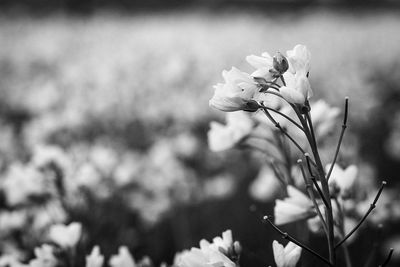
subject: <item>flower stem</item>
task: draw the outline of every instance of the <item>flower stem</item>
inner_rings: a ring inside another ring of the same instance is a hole
[[[345,99],[345,106],[344,117],[343,121],[342,128],[339,139],[336,149],[333,161],[332,162],[329,170],[326,176],[328,182],[331,175],[333,169],[337,159],[341,145],[344,134],[347,127],[348,109],[348,105],[349,99],[347,96]]]
[[[382,192],[385,185],[386,185],[386,181],[382,181],[381,185],[375,198],[373,202],[370,206],[368,210],[363,217],[355,227],[338,243],[335,245],[335,249],[337,248],[347,240],[362,224],[366,219],[368,216],[376,206],[376,204]]]
[[[287,233],[281,230],[270,220],[269,216],[264,216],[263,218],[263,222],[268,222],[273,228],[276,231],[281,235],[283,239],[286,239],[290,241],[307,251],[314,255],[325,263],[330,266],[333,266],[328,260],[316,252],[314,250],[303,244],[299,241],[294,238]]]

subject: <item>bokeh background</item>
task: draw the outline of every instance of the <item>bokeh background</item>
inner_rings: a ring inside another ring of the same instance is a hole
[[[224,121],[223,114],[209,108],[208,101],[214,92],[212,86],[221,80],[221,71],[234,65],[245,71],[251,70],[244,59],[247,55],[289,50],[299,43],[307,45],[312,54],[311,82],[316,99],[323,98],[330,104],[342,107],[345,95],[350,97],[350,124],[341,158],[342,162],[359,164],[361,171],[359,178],[373,184],[382,179],[388,180],[391,194],[399,199],[400,140],[400,1],[322,0],[318,1],[218,0],[164,1],[51,0],[19,1],[1,0],[0,5],[0,165],[2,190],[0,219],[1,253],[13,253],[29,259],[34,247],[44,242],[46,230],[51,223],[76,221],[83,222],[85,234],[80,245],[80,265],[93,245],[99,244],[106,256],[115,253],[119,245],[127,245],[138,259],[147,254],[157,263],[172,262],[175,252],[197,245],[201,238],[211,238],[230,228],[244,247],[242,266],[266,266],[273,263],[271,240],[280,238],[249,211],[249,206],[256,203],[265,214],[272,214],[273,202],[254,198],[249,190],[262,164],[260,158],[247,151],[234,150],[218,153],[210,152],[207,145],[207,132],[211,120]],[[381,241],[373,262],[380,263],[390,246],[400,247],[398,220],[394,220],[393,207],[386,208],[384,203],[377,206],[385,226],[382,234],[371,226],[350,245],[355,266],[362,266],[376,239]],[[11,214],[24,217],[18,221],[6,220]],[[400,263],[395,251],[393,266]],[[309,266],[319,266],[309,259]],[[341,125],[337,124],[336,137]]]

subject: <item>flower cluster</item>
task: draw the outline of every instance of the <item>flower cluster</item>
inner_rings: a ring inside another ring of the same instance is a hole
[[[212,121],[208,134],[209,148],[214,151],[222,151],[233,147],[254,149],[262,154],[266,160],[258,176],[250,186],[250,192],[257,200],[266,201],[282,196],[275,200],[274,216],[264,216],[262,220],[272,226],[277,232],[290,241],[285,248],[274,240],[273,249],[277,266],[295,266],[299,259],[302,247],[329,266],[337,266],[337,248],[341,247],[344,251],[346,265],[351,267],[351,261],[347,247],[344,243],[353,240],[358,229],[375,207],[386,182],[382,183],[376,194],[364,190],[365,194],[360,194],[360,190],[354,190],[357,183],[358,169],[354,164],[343,168],[337,163],[342,140],[347,127],[348,107],[348,98],[346,98],[342,128],[333,159],[324,164],[322,153],[324,144],[323,140],[328,139],[335,125],[336,119],[341,111],[337,108],[331,107],[324,101],[310,102],[313,92],[308,79],[310,72],[310,53],[304,45],[296,45],[293,49],[286,52],[286,56],[278,52],[273,56],[265,52],[260,56],[251,55],[246,58],[247,62],[256,69],[251,74],[241,71],[234,67],[229,71],[223,71],[224,83],[216,84],[214,96],[209,102],[210,106],[226,112],[226,125]],[[306,221],[310,232],[326,235],[329,256],[321,255],[299,241],[293,236],[283,232],[279,227],[284,224]],[[364,203],[369,203],[369,208],[360,209]],[[386,262],[390,260],[391,252]]]

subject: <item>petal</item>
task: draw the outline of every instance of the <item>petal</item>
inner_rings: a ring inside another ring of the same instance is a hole
[[[290,103],[300,104],[304,104],[305,100],[305,96],[298,91],[293,88],[292,88],[284,86],[280,88],[280,92],[283,98],[287,100]]]

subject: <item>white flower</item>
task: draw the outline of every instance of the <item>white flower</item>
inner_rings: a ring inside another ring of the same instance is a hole
[[[274,210],[274,217],[276,225],[281,225],[313,217],[316,213],[313,209],[313,204],[311,200],[305,195],[301,191],[290,185],[287,187],[288,197],[283,200],[276,200]]]
[[[273,248],[274,258],[277,265],[277,267],[295,267],[301,255],[302,248],[291,242],[290,242],[284,247],[279,243],[275,240],[274,240],[272,244]]]
[[[133,257],[126,246],[122,246],[120,248],[119,246],[118,254],[111,257],[109,261],[109,265],[112,267],[136,267],[136,265],[135,261]]]
[[[346,168],[347,169],[342,169],[341,167],[336,164],[335,164],[332,171],[329,181],[329,184],[332,185],[337,186],[340,190],[340,194],[342,197],[346,197],[350,192],[352,188],[358,173],[358,169],[355,165],[351,165]],[[326,170],[330,170],[331,164],[326,165]]]
[[[208,246],[203,242],[201,242],[201,248],[193,248],[189,251],[185,251],[181,253],[181,254],[177,256],[176,263],[178,267],[211,267],[209,266],[218,267],[235,267],[236,265],[229,258],[219,251],[213,249]]]
[[[43,244],[41,247],[37,247],[34,251],[36,258],[31,260],[28,265],[31,267],[53,267],[57,266],[57,260],[54,256],[53,247],[47,244]]]
[[[249,74],[241,71],[234,67],[233,68],[229,71],[224,70],[222,74],[224,78],[225,82],[224,84],[220,83],[214,86],[215,90],[214,96],[212,98],[209,102],[210,106],[220,110],[228,112],[240,110],[249,110],[249,103],[257,91],[257,85]]]
[[[103,266],[104,260],[104,256],[100,254],[100,250],[99,246],[95,246],[92,250],[90,255],[86,256],[86,267],[99,267]]]
[[[212,151],[222,151],[231,148],[237,144],[243,138],[249,135],[254,126],[254,122],[247,113],[241,111],[236,112],[227,113],[226,118],[227,125],[223,125],[217,122],[211,122],[210,127],[208,134],[208,142],[209,146]]]
[[[279,88],[280,92],[283,98],[289,102],[295,104],[304,104],[306,100],[312,97],[313,93],[307,77],[303,72],[298,72],[295,74],[289,73],[291,72],[287,72],[283,74],[286,84],[286,85]]]
[[[56,224],[51,226],[49,232],[49,236],[50,240],[51,240],[60,246],[64,248],[73,247],[77,244],[81,236],[82,226],[81,224],[76,222],[72,222],[67,226],[63,224]]]
[[[12,206],[25,203],[29,198],[31,196],[36,195],[40,195],[48,191],[49,189],[46,184],[46,180],[42,173],[41,173],[35,168],[31,165],[23,165],[19,163],[13,163],[10,167],[2,184],[3,189],[5,193],[8,204]]]
[[[311,54],[307,48],[306,46],[298,44],[293,48],[295,49],[289,50],[287,52],[287,58],[290,64],[289,65],[289,71],[293,73],[293,74],[301,72],[305,75],[310,71],[310,64]]]
[[[250,195],[254,198],[260,201],[268,201],[275,197],[279,192],[280,184],[278,179],[276,178],[274,173],[270,166],[264,165],[259,172],[255,180],[251,184],[249,188]]]
[[[218,236],[214,238],[212,243],[211,243],[204,239],[200,241],[200,248],[193,248],[189,250],[184,251],[176,255],[174,262],[178,267],[208,267],[212,266],[219,267],[234,267],[237,265],[227,256],[237,256],[240,252],[238,251],[240,246],[237,242],[233,242],[232,234],[231,230],[227,230],[222,233],[222,238]]]
[[[310,112],[315,130],[318,137],[322,137],[324,136],[331,131],[336,121],[335,122],[336,117],[340,114],[340,109],[336,107],[331,107],[323,100],[318,100],[318,101],[312,104],[312,107]]]
[[[246,59],[249,64],[253,67],[258,69],[251,74],[252,77],[263,78],[267,80],[273,79],[272,78],[272,74],[269,70],[273,69],[273,58],[267,52],[263,52],[261,57],[253,55],[247,56]]]
[[[27,214],[25,211],[21,210],[16,210],[14,211],[5,211],[0,213],[0,231],[3,232],[9,232],[16,229],[20,229],[24,226],[27,221]]]

